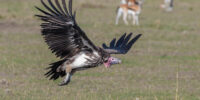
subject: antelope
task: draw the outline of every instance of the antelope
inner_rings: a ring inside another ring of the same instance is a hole
[[[120,5],[117,9],[117,13],[116,20],[115,24],[118,25],[119,18],[120,18],[123,13],[123,19],[125,24],[128,25],[127,17],[128,15],[132,16],[133,20],[133,25],[139,25],[139,15],[141,11],[141,6],[143,2],[144,1],[129,0],[122,0]]]
[[[169,12],[173,10],[173,0],[164,0],[164,4],[161,5],[161,8],[165,9],[168,13]]]

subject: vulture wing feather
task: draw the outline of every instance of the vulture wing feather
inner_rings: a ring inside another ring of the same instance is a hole
[[[137,36],[132,39],[131,40],[132,33],[131,33],[126,36],[126,33],[124,33],[118,40],[116,44],[115,43],[116,39],[113,39],[110,43],[110,47],[109,47],[104,43],[103,42],[102,46],[106,52],[110,53],[111,54],[126,54],[137,40],[139,39],[142,34],[138,34]]]
[[[119,40],[117,41],[116,46],[116,47],[120,47],[123,42],[125,37],[126,37],[126,32],[125,34],[121,36]]]
[[[38,17],[43,21],[45,21],[41,24],[42,30],[42,34],[45,40],[52,52],[56,54],[56,56],[62,58],[66,58],[71,57],[75,55],[79,52],[81,52],[82,48],[87,48],[91,50],[97,50],[97,48],[89,39],[85,33],[81,29],[77,24],[75,18],[75,12],[73,16],[72,11],[72,0],[69,0],[69,3],[68,8],[69,6],[68,10],[66,6],[65,0],[62,0],[62,8],[58,0],[53,0],[55,1],[55,5],[51,0],[48,0],[49,6],[42,0],[41,1],[42,3],[44,7],[45,7],[47,11],[41,9],[37,7],[35,7],[45,15],[35,15]]]

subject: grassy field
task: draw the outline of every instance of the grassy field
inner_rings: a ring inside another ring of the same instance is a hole
[[[59,60],[51,53],[40,34],[40,26],[41,21],[34,17],[34,14],[39,13],[34,7],[36,5],[41,7],[40,0],[1,0],[0,7],[0,100],[65,100],[129,100],[200,100],[200,35],[199,0],[175,0],[175,7],[173,12],[167,13],[158,8],[162,1],[163,0],[145,0],[140,18],[140,26],[136,27],[131,25],[127,26],[120,21],[121,25],[115,26],[114,24],[116,13],[116,8],[120,0],[74,0],[73,8],[77,10],[77,21],[81,28],[86,32],[90,39],[100,46],[104,42],[108,42],[114,37],[118,37],[125,32],[133,32],[135,35],[140,33],[144,34],[141,38],[127,55],[122,56],[115,55],[123,59],[123,64],[117,65],[109,69],[107,69],[102,66],[92,69],[79,72],[74,75],[71,82],[68,86],[60,87],[56,85],[63,80],[50,81],[44,77],[45,69],[49,63]]]

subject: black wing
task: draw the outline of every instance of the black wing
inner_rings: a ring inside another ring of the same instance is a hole
[[[80,28],[77,24],[75,18],[76,13],[72,14],[72,0],[69,0],[68,10],[66,7],[66,3],[65,0],[62,0],[62,7],[60,4],[58,0],[53,0],[54,1],[56,2],[52,2],[52,0],[51,0],[48,0],[50,7],[48,5],[47,6],[43,0],[41,0],[41,2],[46,9],[48,11],[45,11],[37,7],[35,7],[45,15],[35,15],[38,17],[43,21],[45,22],[41,24],[42,30],[42,35],[43,35],[45,40],[49,47],[52,51],[54,53],[59,57],[63,58],[64,57],[69,57],[73,56],[78,52],[79,52],[84,49],[97,50],[97,47],[90,41],[86,35]]]
[[[137,40],[139,39],[142,34],[139,34],[132,39],[131,40],[132,33],[131,33],[126,36],[126,33],[124,33],[120,38],[120,39],[116,41],[115,37],[110,43],[110,44],[109,48],[104,42],[102,45],[105,51],[106,51],[111,54],[126,54]]]

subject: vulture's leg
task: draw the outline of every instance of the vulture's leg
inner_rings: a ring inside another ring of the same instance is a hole
[[[67,85],[70,81],[72,75],[71,71],[72,73],[72,68],[69,66],[67,66],[65,72],[66,70],[66,75],[62,83],[59,84],[59,86]]]

